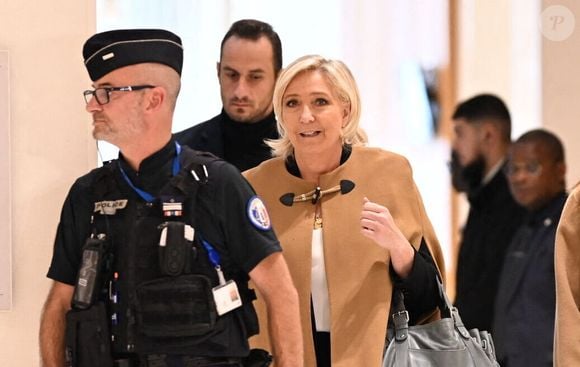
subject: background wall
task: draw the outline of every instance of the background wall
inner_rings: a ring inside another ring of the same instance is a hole
[[[542,5],[544,11],[544,31],[546,35],[542,37],[542,72],[543,84],[542,93],[543,125],[557,134],[563,141],[565,146],[568,165],[567,186],[571,187],[580,180],[580,68],[578,67],[580,59],[580,2],[576,0],[543,0]],[[548,7],[555,6],[565,6],[565,9],[551,8]]]
[[[580,56],[580,2],[573,0],[492,0],[488,1],[468,0],[457,0],[459,11],[457,56],[458,60],[457,75],[457,96],[460,101],[480,92],[494,92],[505,100],[512,114],[513,122],[512,138],[516,138],[529,129],[543,127],[553,131],[563,140],[569,164],[568,181],[569,188],[580,179],[580,131],[578,122],[580,114],[580,71],[577,67]],[[564,6],[567,10],[550,13],[549,7],[555,5]]]
[[[487,1],[469,0],[458,0],[458,18],[457,71],[457,100],[464,100],[476,94],[487,92],[497,94],[506,102],[511,113],[513,122],[512,137],[516,138],[524,132],[541,125],[542,98],[541,57],[542,39],[539,26],[540,10],[540,0],[491,0]]]
[[[56,2],[25,0],[14,1],[0,0],[0,49],[9,51],[11,60],[10,85],[11,93],[10,112],[11,116],[12,194],[12,311],[0,312],[0,366],[39,366],[37,337],[40,313],[50,282],[45,278],[52,252],[52,244],[61,206],[68,188],[76,177],[95,166],[95,145],[90,134],[91,128],[89,115],[85,111],[81,91],[90,86],[82,61],[81,48],[84,41],[95,29],[95,6],[92,0],[64,0]]]

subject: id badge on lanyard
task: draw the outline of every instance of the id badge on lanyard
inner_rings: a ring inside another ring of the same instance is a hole
[[[212,289],[212,291],[217,312],[220,316],[237,308],[242,306],[242,301],[236,284],[234,280],[230,280],[226,281],[220,265],[220,256],[213,246],[203,239],[202,238],[202,243],[206,250],[207,250],[209,259],[217,273],[220,284]]]

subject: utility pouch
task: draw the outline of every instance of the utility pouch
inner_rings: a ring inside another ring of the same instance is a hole
[[[109,246],[103,234],[102,238],[88,238],[83,247],[83,251],[80,268],[78,274],[73,296],[72,303],[75,308],[82,309],[86,309],[96,302],[97,296],[102,288],[103,275]]]
[[[195,260],[196,254],[196,250],[193,245],[194,229],[190,226],[182,222],[169,221],[163,223],[158,227],[161,231],[159,245],[159,264],[162,274],[170,276],[176,276],[190,272],[190,263],[192,256]]]
[[[273,359],[271,355],[266,351],[262,349],[251,349],[249,355],[242,360],[243,367],[267,367],[271,365]]]
[[[216,307],[213,299],[211,283],[209,278],[205,276],[192,274],[175,277],[162,278],[142,283],[136,288],[137,300],[136,308],[137,322],[137,328],[140,332],[149,337],[179,337],[204,335],[214,329],[216,320]]]
[[[66,315],[65,349],[66,367],[113,367],[113,362],[110,342],[111,338],[109,330],[107,315],[105,306],[103,302],[98,302],[88,309],[82,310],[70,310]]]

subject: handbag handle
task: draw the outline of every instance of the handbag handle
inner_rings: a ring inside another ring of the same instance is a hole
[[[460,317],[457,309],[451,303],[447,295],[441,279],[438,273],[436,275],[436,279],[438,287],[439,298],[438,307],[442,313],[453,319],[454,325],[457,331],[466,339],[470,338],[470,334],[464,325]],[[395,338],[398,342],[406,339],[408,334],[408,329],[409,315],[404,303],[404,294],[400,290],[396,290],[395,295],[399,298],[395,302],[395,312],[393,312],[392,317],[395,328]]]

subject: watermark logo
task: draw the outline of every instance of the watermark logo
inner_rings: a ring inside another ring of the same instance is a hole
[[[575,18],[573,13],[566,6],[559,5],[548,6],[541,14],[540,29],[543,35],[548,39],[552,41],[563,41],[570,37],[570,35],[574,32],[575,26]]]

